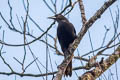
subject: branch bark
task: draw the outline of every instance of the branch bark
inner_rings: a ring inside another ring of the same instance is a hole
[[[120,45],[119,45],[115,52],[105,60],[102,60],[98,63],[97,64],[96,68],[92,70],[87,72],[80,77],[79,76],[79,80],[95,80],[97,78],[103,73],[112,65],[120,58]]]
[[[83,26],[85,24],[87,20],[85,15],[85,11],[84,7],[83,2],[82,0],[77,0],[79,1],[79,5],[81,13],[82,20]]]

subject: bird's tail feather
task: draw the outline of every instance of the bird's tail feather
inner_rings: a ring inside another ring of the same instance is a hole
[[[65,72],[65,76],[68,76],[68,74],[71,78],[72,74],[72,60],[68,65]]]

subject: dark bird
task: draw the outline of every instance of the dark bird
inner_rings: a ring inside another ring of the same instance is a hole
[[[58,22],[57,33],[58,40],[61,46],[61,48],[64,54],[65,59],[66,58],[68,54],[65,54],[65,52],[68,48],[71,43],[75,40],[76,36],[76,32],[74,27],[73,24],[68,21],[69,20],[62,15],[58,14],[52,17],[48,17],[48,18],[53,19]],[[68,75],[71,76],[72,74],[72,60],[68,65],[66,69],[65,74],[67,77]]]

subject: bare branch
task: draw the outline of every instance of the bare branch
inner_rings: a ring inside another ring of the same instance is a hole
[[[79,5],[81,13],[81,14],[83,25],[85,24],[87,20],[85,15],[85,11],[84,7],[83,2],[82,0],[77,0],[79,1]]]
[[[118,46],[118,47],[114,53],[105,60],[101,60],[98,64],[95,69],[92,70],[87,72],[80,77],[79,76],[79,80],[95,80],[97,78],[104,72],[113,64],[120,58],[120,46]],[[98,65],[99,65],[99,66],[98,67]]]
[[[0,43],[8,46],[12,46],[16,47],[21,46],[28,45],[32,43],[33,43],[38,40],[43,36],[44,36],[45,33],[46,34],[51,28],[55,23],[54,21],[43,34],[41,34],[38,38],[37,38],[25,44],[9,44],[4,42],[0,40]]]

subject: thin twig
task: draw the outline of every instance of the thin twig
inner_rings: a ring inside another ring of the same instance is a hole
[[[45,35],[43,34],[46,34],[52,27],[55,23],[54,21],[50,26],[51,27],[48,27],[46,31],[38,37],[35,39],[25,44],[9,44],[4,42],[0,40],[0,43],[8,46],[14,46],[15,47],[28,45],[33,43],[38,40],[42,37]]]

